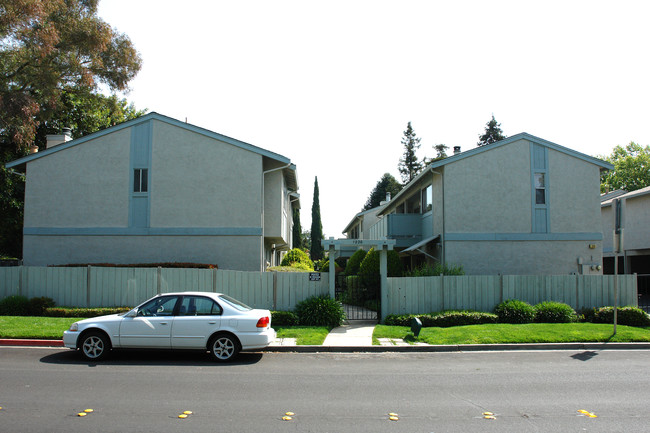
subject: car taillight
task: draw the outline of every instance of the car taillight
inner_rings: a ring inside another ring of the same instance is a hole
[[[266,316],[261,318],[260,318],[257,323],[256,327],[260,328],[264,328],[269,326],[270,320],[270,318]]]

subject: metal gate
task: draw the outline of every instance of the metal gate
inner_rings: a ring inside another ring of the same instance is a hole
[[[643,309],[646,313],[650,313],[650,274],[637,274],[637,286],[638,304],[639,308]]]
[[[369,320],[378,321],[378,313],[380,310],[380,291],[379,284],[375,285],[364,284],[360,277],[356,276],[337,275],[336,279],[335,292],[335,298],[342,303],[348,321],[355,320]]]

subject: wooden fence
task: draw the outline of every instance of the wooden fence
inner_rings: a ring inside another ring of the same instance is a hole
[[[310,281],[308,273],[249,272],[206,269],[120,268],[92,267],[69,268],[22,267],[0,267],[0,299],[10,295],[19,294],[29,298],[44,296],[52,298],[60,306],[102,307],[117,306],[134,306],[159,293],[178,291],[200,291],[225,293],[253,307],[275,310],[291,310],[299,302],[313,295],[328,295],[329,291],[327,274],[323,274],[320,281]],[[614,276],[567,275],[563,276],[480,276],[397,278],[388,278],[388,314],[421,314],[449,309],[471,309],[481,311],[492,311],[497,304],[506,299],[518,299],[534,304],[547,300],[564,302],[576,309],[614,305]],[[619,275],[618,280],[618,305],[638,305],[636,275]]]
[[[518,299],[534,305],[543,301],[558,301],[570,305],[575,309],[600,307],[614,304],[614,275],[599,276],[587,275],[568,275],[566,276],[463,276],[400,278],[388,278],[388,303],[387,314],[424,314],[437,311],[470,309],[480,311],[492,311],[497,304],[508,299]],[[637,306],[637,296],[636,275],[618,275],[618,305],[630,305]]]
[[[43,296],[50,297],[60,306],[100,307],[119,306],[134,306],[159,293],[179,291],[192,291],[217,292],[229,295],[253,307],[275,310],[290,310],[299,302],[313,295],[329,294],[328,280],[326,276],[319,281],[309,281],[309,273],[244,272],[212,269],[121,268],[93,267],[68,268],[64,267],[0,267],[0,299],[15,294],[23,295],[29,298]]]

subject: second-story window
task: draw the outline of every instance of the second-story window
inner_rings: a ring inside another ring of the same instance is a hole
[[[546,192],[545,177],[544,173],[535,173],[534,177],[535,187],[535,204],[542,205],[546,204]]]
[[[427,187],[422,190],[422,213],[424,213],[428,212],[432,210],[432,185],[428,185]]]
[[[134,177],[133,192],[148,192],[148,169],[134,169]]]

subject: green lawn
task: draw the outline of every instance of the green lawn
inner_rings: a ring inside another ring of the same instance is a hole
[[[273,326],[277,333],[278,338],[296,338],[297,340],[296,345],[321,345],[329,333],[329,328],[325,327],[317,327],[295,326],[289,327]]]
[[[82,319],[78,318],[32,317],[0,316],[0,338],[58,339],[62,338],[63,332],[69,328],[71,324]],[[321,345],[329,333],[329,329],[325,327],[283,327],[275,326],[279,338],[297,338],[297,345]]]
[[[420,342],[437,345],[478,344],[523,343],[555,343],[578,342],[650,342],[650,328],[640,328],[618,325],[616,336],[612,336],[614,325],[606,324],[578,323],[568,324],[525,324],[521,325],[499,324],[463,326],[444,328],[423,328],[416,340],[408,327],[378,325],[373,334],[373,344],[379,344],[377,338],[387,338],[404,339],[408,342]]]
[[[37,317],[0,316],[0,338],[16,338],[39,339],[62,339],[64,331],[68,329],[72,323],[81,320],[80,318]]]

